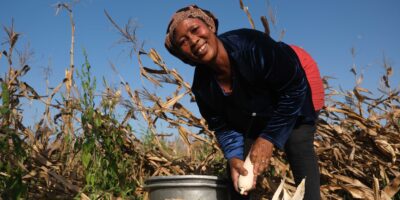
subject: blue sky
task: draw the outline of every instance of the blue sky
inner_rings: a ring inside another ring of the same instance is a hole
[[[400,74],[400,23],[400,1],[394,0],[350,0],[322,1],[313,0],[301,1],[277,0],[244,0],[244,4],[248,6],[259,30],[263,30],[259,17],[264,15],[269,18],[268,9],[272,10],[276,18],[276,25],[271,26],[272,36],[278,40],[281,31],[285,30],[283,41],[290,44],[296,44],[306,49],[318,63],[322,76],[332,76],[336,78],[331,84],[348,89],[355,85],[353,76],[349,71],[352,65],[356,64],[358,71],[365,71],[363,87],[373,90],[379,86],[378,75],[383,73],[382,63],[384,54],[394,69],[393,79],[394,86],[398,87]],[[161,55],[169,67],[177,69],[187,81],[191,83],[193,69],[167,53],[163,44],[167,24],[173,12],[182,7],[191,4],[196,4],[213,12],[220,21],[219,33],[234,29],[250,26],[245,14],[240,8],[238,0],[205,0],[201,1],[163,0],[130,1],[126,0],[115,1],[97,0],[82,0],[73,7],[74,17],[76,25],[75,65],[79,69],[83,62],[82,48],[87,50],[94,75],[100,80],[103,76],[113,85],[118,86],[119,78],[110,68],[110,62],[114,63],[124,78],[132,87],[142,87],[137,59],[129,57],[129,46],[118,45],[119,35],[103,13],[105,9],[120,26],[127,23],[129,18],[138,22],[137,38],[144,43],[144,49],[155,48]],[[23,79],[30,84],[41,94],[45,94],[45,82],[43,72],[43,67],[50,66],[52,70],[49,84],[54,87],[64,79],[64,71],[69,66],[70,30],[69,16],[64,11],[55,16],[54,6],[59,1],[41,0],[33,1],[11,0],[2,0],[0,5],[0,25],[9,26],[14,18],[14,25],[17,32],[22,34],[17,48],[21,50],[28,44],[34,53],[30,61],[31,71]],[[8,69],[4,57],[0,61],[0,71],[2,77]],[[0,32],[1,50],[6,49],[6,33]],[[356,48],[356,57],[352,57],[350,48]],[[146,65],[153,67],[151,63],[147,61]],[[157,89],[162,93],[163,89]]]

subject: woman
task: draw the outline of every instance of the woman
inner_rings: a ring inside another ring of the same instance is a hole
[[[232,195],[233,199],[248,199],[238,194],[237,181],[239,176],[248,174],[243,165],[245,155],[249,152],[254,168],[255,178],[267,168],[274,146],[285,150],[297,184],[306,177],[306,190],[305,199],[319,199],[319,171],[316,156],[313,147],[316,115],[312,101],[310,88],[305,73],[295,52],[291,47],[281,42],[276,42],[267,35],[256,30],[244,29],[230,31],[217,36],[218,20],[208,11],[193,5],[179,10],[174,14],[168,26],[165,45],[169,52],[184,62],[191,65],[196,66],[192,88],[200,112],[207,122],[210,129],[214,131],[225,157],[228,161],[232,184],[235,191]]]

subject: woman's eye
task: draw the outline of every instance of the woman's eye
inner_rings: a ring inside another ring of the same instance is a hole
[[[192,33],[197,33],[198,29],[198,27],[194,27],[192,30]]]
[[[179,44],[181,45],[179,46],[183,46],[187,44],[187,39],[184,39],[180,40]]]

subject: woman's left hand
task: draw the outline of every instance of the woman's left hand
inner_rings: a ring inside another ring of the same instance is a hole
[[[270,159],[272,155],[274,145],[268,140],[258,137],[254,143],[253,144],[250,151],[250,159],[251,161],[254,166],[254,170],[253,171],[255,176],[254,177],[254,182],[255,184],[258,175],[265,171],[268,166],[270,162]]]

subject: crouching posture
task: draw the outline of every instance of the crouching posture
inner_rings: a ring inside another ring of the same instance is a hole
[[[319,169],[313,145],[315,129],[316,113],[323,105],[323,95],[322,82],[315,64],[312,59],[303,49],[280,42],[276,42],[265,33],[250,29],[241,29],[229,31],[217,36],[218,21],[212,13],[193,5],[178,10],[172,17],[167,29],[165,45],[169,52],[184,62],[195,67],[192,89],[201,114],[206,120],[210,130],[213,130],[229,164],[228,170],[232,183],[232,199],[248,199],[248,191],[242,191],[239,195],[238,180],[240,175],[245,176],[250,173],[255,174],[251,184],[254,189],[258,175],[265,171],[269,163],[274,147],[284,150],[295,178],[296,184],[306,177],[306,186],[305,199],[320,199]],[[253,171],[248,172],[244,166],[244,160],[248,154]],[[311,63],[309,68],[312,73],[306,75],[307,67]],[[316,87],[310,87],[311,81]]]

